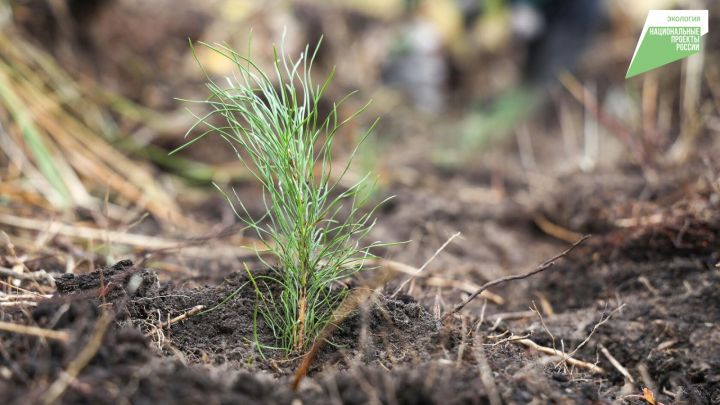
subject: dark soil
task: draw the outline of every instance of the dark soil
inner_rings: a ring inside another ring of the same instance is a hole
[[[73,331],[73,337],[68,343],[44,342],[34,338],[3,334],[4,351],[2,364],[12,370],[12,378],[0,383],[0,393],[12,403],[33,403],[40,400],[46,384],[60,378],[62,371],[85,345],[101,312],[98,304],[115,313],[116,321],[105,334],[102,346],[74,384],[70,385],[62,400],[67,403],[115,403],[121,400],[133,403],[289,403],[294,397],[313,403],[332,403],[336,398],[351,405],[379,401],[385,403],[482,403],[485,396],[482,386],[475,383],[480,377],[476,366],[459,367],[447,358],[449,353],[455,353],[464,338],[456,331],[443,330],[439,322],[410,296],[400,296],[397,300],[378,295],[369,310],[348,318],[333,339],[338,348],[328,346],[318,358],[316,366],[296,394],[289,389],[289,377],[297,361],[284,362],[279,355],[263,360],[251,343],[253,292],[244,288],[235,299],[213,311],[176,324],[163,332],[163,344],[152,335],[146,337],[147,325],[158,324],[156,313],[167,319],[198,305],[213,306],[244,283],[246,277],[234,273],[221,285],[187,290],[158,285],[151,272],[134,268],[128,260],[94,273],[58,279],[58,297],[44,302],[30,316],[33,322],[44,328]],[[555,392],[563,386],[578,389],[570,397],[584,402],[598,397],[588,383],[574,383],[568,378],[557,378],[541,364],[525,364],[523,351],[513,346],[498,346],[487,350],[492,368],[499,370],[497,381],[515,385],[519,380],[525,388],[503,393],[521,401]],[[126,282],[109,292],[100,285],[100,279]],[[260,340],[271,342],[269,332],[260,325]],[[128,286],[133,279],[142,280],[131,292]],[[567,394],[552,394],[549,398],[568,398]],[[357,343],[364,340],[366,348],[359,348]],[[43,382],[41,386],[33,386],[30,381]],[[366,331],[367,339],[359,337]]]
[[[443,204],[456,189],[488,187],[487,177],[451,177],[452,181],[402,187],[396,205],[384,212],[375,236],[387,239],[415,239],[408,248],[398,250],[393,258],[419,267],[454,229],[463,231],[464,239],[452,244],[427,270],[428,274],[480,283],[504,274],[523,272],[567,246],[540,232],[532,220],[539,213],[567,229],[596,233],[593,238],[551,269],[533,279],[514,282],[493,291],[505,297],[504,305],[473,303],[459,316],[443,325],[436,317],[464,296],[458,291],[427,286],[420,277],[410,296],[377,294],[345,321],[318,355],[298,392],[290,390],[291,377],[301,359],[265,349],[261,355],[255,343],[273,344],[272,334],[259,319],[256,339],[253,317],[255,295],[240,267],[198,278],[209,284],[198,286],[189,281],[161,282],[154,271],[126,260],[92,273],[58,277],[56,297],[42,302],[33,310],[3,310],[2,320],[71,332],[70,341],[60,342],[0,331],[0,397],[7,403],[37,403],[86,346],[103,309],[115,316],[98,351],[63,392],[62,403],[291,403],[295,398],[305,403],[456,404],[489,402],[495,391],[505,403],[576,403],[583,404],[644,403],[637,395],[647,386],[662,403],[720,404],[720,282],[718,240],[720,233],[718,190],[687,172],[661,187],[647,182],[640,173],[630,172],[609,176],[573,176],[554,193],[543,192],[537,203],[521,198],[524,185],[519,181],[496,200],[458,200]],[[602,374],[571,366],[514,342],[510,334],[570,352],[592,335],[572,356],[604,368]],[[164,328],[157,326],[200,305],[214,309]],[[628,382],[601,351],[604,347],[634,378]],[[544,316],[522,315],[535,301]],[[627,218],[655,218],[635,224]],[[597,199],[590,199],[587,188],[596,189]],[[236,291],[236,295],[224,305],[216,306]],[[610,312],[610,320],[596,326]],[[628,182],[615,181],[621,174]]]

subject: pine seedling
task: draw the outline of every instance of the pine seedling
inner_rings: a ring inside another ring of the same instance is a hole
[[[318,49],[306,48],[297,59],[291,59],[281,46],[280,52],[274,49],[273,72],[266,73],[248,57],[239,54],[227,46],[203,44],[234,64],[234,74],[222,83],[217,83],[208,77],[209,100],[201,101],[211,109],[210,113],[201,117],[191,131],[198,126],[207,126],[207,131],[188,142],[186,146],[209,134],[218,134],[234,147],[238,157],[263,187],[266,216],[259,220],[252,220],[239,197],[236,215],[267,244],[275,260],[270,263],[261,258],[270,270],[264,275],[249,274],[258,298],[256,312],[275,335],[277,348],[289,353],[302,351],[314,341],[330,320],[333,311],[345,296],[346,290],[333,287],[338,281],[364,269],[365,261],[372,256],[370,249],[381,244],[362,245],[359,241],[368,234],[374,224],[373,213],[378,206],[369,206],[369,194],[363,191],[371,182],[368,175],[350,187],[341,189],[340,181],[347,171],[355,151],[341,173],[333,173],[333,143],[339,129],[365,109],[366,105],[346,119],[340,120],[338,108],[347,97],[334,104],[327,115],[321,116],[320,101],[332,79],[334,70],[320,86],[312,83],[311,68]],[[373,129],[374,123],[365,134],[363,141]]]

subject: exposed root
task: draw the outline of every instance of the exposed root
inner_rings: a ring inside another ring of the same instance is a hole
[[[165,322],[162,322],[155,326],[156,330],[149,331],[144,336],[149,337],[157,334],[159,329],[168,328],[173,325],[195,315],[199,314],[201,312],[205,309],[205,305],[197,305],[184,313],[169,320]]]
[[[533,218],[533,222],[545,233],[559,240],[571,243],[581,238],[583,235],[560,226],[547,219],[544,215],[539,213]]]

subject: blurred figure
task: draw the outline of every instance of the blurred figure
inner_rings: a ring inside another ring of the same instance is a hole
[[[387,85],[403,89],[414,105],[424,110],[432,112],[443,111],[445,100],[446,85],[448,77],[447,55],[444,53],[442,39],[433,25],[421,20],[414,20],[391,51],[391,56],[381,71],[381,80]]]
[[[382,82],[404,92],[416,107],[434,113],[447,111],[450,82],[458,82],[466,96],[465,105],[477,105],[482,96],[487,96],[486,88],[481,88],[483,94],[478,93],[478,86],[467,86],[475,80],[470,75],[488,74],[486,66],[509,55],[518,62],[519,77],[497,97],[492,104],[483,109],[475,107],[462,124],[460,142],[450,147],[457,150],[475,150],[491,139],[511,132],[517,123],[527,117],[544,98],[545,87],[554,83],[560,72],[573,69],[605,19],[604,4],[599,0],[439,0],[433,3],[411,2],[411,19],[390,50],[390,54],[382,69]],[[486,50],[477,57],[472,53],[479,46]],[[458,72],[455,65],[465,67]],[[501,83],[508,80],[498,78]]]
[[[605,17],[604,10],[600,0],[512,0],[511,25],[514,35],[527,42],[527,53],[524,71],[524,82],[531,84],[546,84],[553,81],[562,70],[572,70],[598,30]]]
[[[515,39],[525,46],[525,58],[520,82],[506,91],[486,109],[478,109],[469,113],[462,124],[460,144],[456,146],[463,153],[479,149],[492,139],[508,135],[523,121],[531,115],[547,96],[546,87],[554,85],[558,75],[564,71],[572,71],[606,18],[604,6],[600,0],[515,0],[510,2],[510,28]],[[454,165],[462,162],[464,158],[453,153],[440,159],[444,163]]]
[[[463,121],[460,128],[461,138],[459,145],[454,146],[464,154],[471,153],[483,147],[491,140],[509,135],[518,125],[529,117],[545,99],[547,95],[546,88],[554,84],[558,74],[572,70],[598,30],[605,17],[603,8],[600,0],[511,0],[510,25],[513,35],[526,49],[521,81],[508,89],[486,108],[475,107]],[[441,157],[442,162],[453,165],[461,163],[466,157],[451,152],[450,156]]]

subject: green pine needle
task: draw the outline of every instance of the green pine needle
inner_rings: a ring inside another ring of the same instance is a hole
[[[210,134],[221,135],[235,150],[238,157],[263,187],[267,214],[261,221],[253,221],[238,197],[240,209],[235,212],[269,246],[276,260],[269,273],[259,276],[250,275],[258,300],[257,312],[276,337],[276,346],[287,353],[301,351],[311,345],[329,321],[333,311],[344,297],[345,291],[331,288],[336,282],[364,269],[363,262],[371,256],[370,249],[381,244],[361,245],[359,241],[368,234],[374,223],[373,216],[376,206],[369,206],[369,193],[363,191],[371,183],[368,176],[343,191],[339,184],[350,163],[337,175],[332,173],[333,141],[340,128],[363,111],[367,105],[344,120],[339,119],[338,108],[346,98],[334,104],[326,117],[320,116],[319,103],[333,77],[332,72],[321,85],[312,84],[311,69],[319,44],[311,54],[308,46],[295,61],[286,55],[281,46],[280,54],[275,50],[274,72],[265,73],[248,57],[242,56],[227,46],[202,44],[234,63],[235,73],[220,84],[207,77],[210,99],[201,102],[210,108],[211,112],[201,117],[188,133],[202,126],[208,130],[186,143],[185,147]],[[373,125],[363,139],[372,131]]]

